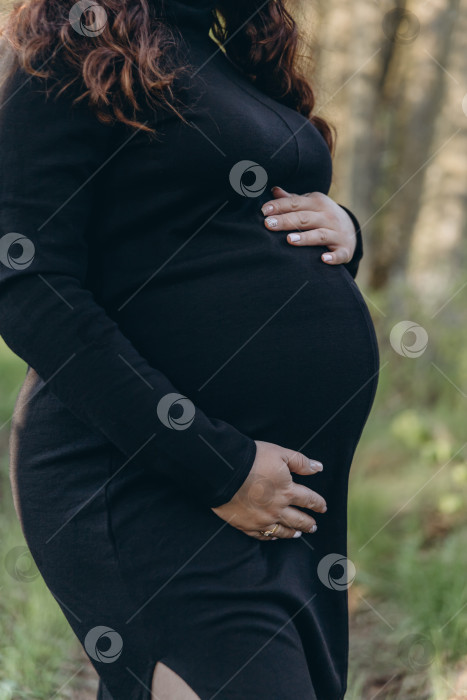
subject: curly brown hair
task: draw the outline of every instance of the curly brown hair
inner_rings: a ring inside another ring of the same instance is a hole
[[[180,60],[178,49],[181,44],[181,37],[167,16],[165,5],[169,0],[102,0],[79,4],[84,10],[80,19],[88,27],[96,27],[99,21],[96,9],[102,9],[106,21],[98,32],[89,32],[89,38],[76,30],[70,20],[70,10],[78,4],[73,0],[27,0],[15,4],[0,32],[3,42],[13,55],[12,65],[19,66],[29,73],[49,80],[62,91],[75,87],[76,100],[86,100],[101,121],[109,123],[118,121],[135,128],[155,131],[140,118],[144,108],[173,110],[181,118],[174,87],[177,76],[190,68]],[[218,0],[213,16],[212,35],[231,60],[235,62],[256,85],[268,95],[303,114],[318,128],[332,153],[335,145],[335,128],[324,119],[313,114],[315,99],[313,88],[298,67],[300,36],[296,22],[281,0]]]

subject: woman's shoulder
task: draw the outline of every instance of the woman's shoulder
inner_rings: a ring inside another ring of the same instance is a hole
[[[79,93],[78,87],[72,84],[68,85],[55,79],[43,77],[39,73],[29,72],[17,62],[2,60],[0,70],[2,77],[0,83],[0,125],[3,129],[15,126],[15,132],[22,126],[25,138],[31,132],[49,131],[54,128],[59,132],[66,125],[68,130],[85,130],[89,137],[103,138],[109,130],[97,117],[85,99],[78,99]]]

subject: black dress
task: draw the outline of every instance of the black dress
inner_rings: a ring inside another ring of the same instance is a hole
[[[276,183],[292,192],[330,191],[332,161],[322,136],[303,116],[263,94],[233,66],[207,35],[211,12],[171,3],[194,70],[180,81],[187,122],[165,112],[157,117],[158,139],[120,125],[102,125],[83,103],[73,107],[69,96],[45,99],[42,82],[18,70],[5,89],[0,116],[0,334],[29,367],[17,401],[11,435],[11,477],[15,503],[27,543],[39,569],[100,676],[99,698],[148,700],[154,666],[160,659],[185,679],[202,700],[302,699],[339,700],[345,693],[348,649],[347,586],[337,563],[346,557],[347,481],[352,458],[375,396],[379,362],[377,344],[369,312],[353,279],[362,249],[348,265],[328,266],[319,259],[325,247],[293,247],[286,242],[286,233],[267,231],[261,209]],[[293,540],[256,541],[224,522],[210,509],[229,500],[245,480],[255,458],[255,439],[272,442],[323,461],[325,471],[312,477],[293,477],[325,496],[328,512],[316,515],[318,531]]]

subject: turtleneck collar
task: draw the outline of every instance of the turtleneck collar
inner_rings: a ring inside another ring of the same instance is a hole
[[[165,0],[166,15],[182,28],[192,28],[199,31],[203,31],[207,33],[213,22],[213,11],[216,5],[215,0]]]

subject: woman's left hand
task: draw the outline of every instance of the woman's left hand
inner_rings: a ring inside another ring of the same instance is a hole
[[[321,259],[325,262],[332,265],[350,262],[354,254],[357,241],[354,223],[346,211],[333,200],[321,192],[314,192],[303,195],[291,194],[279,187],[272,188],[274,199],[263,204],[262,211],[266,218],[265,225],[270,231],[295,231],[287,236],[287,241],[293,246],[325,246],[329,247],[329,252],[322,254]]]

